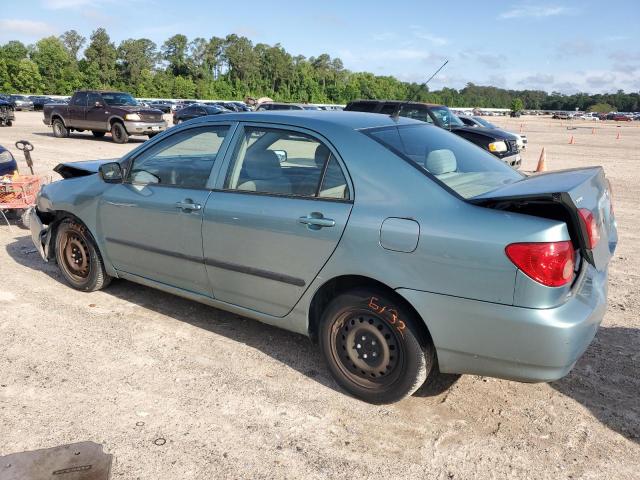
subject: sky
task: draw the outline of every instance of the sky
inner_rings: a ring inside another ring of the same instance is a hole
[[[182,33],[190,38],[220,36],[234,33],[247,36],[255,43],[280,44],[291,54],[309,57],[325,53],[342,59],[346,68],[355,71],[367,71],[380,75],[392,75],[402,80],[424,82],[447,58],[450,62],[429,85],[431,90],[443,87],[462,88],[469,82],[513,89],[531,88],[566,93],[584,92],[593,93],[640,90],[640,0],[525,1],[363,0],[270,1],[116,0],[0,0],[0,43],[15,39],[30,44],[47,35],[60,35],[64,30],[75,29],[87,37],[96,27],[105,27],[116,44],[127,38],[148,38],[160,45],[173,34]]]

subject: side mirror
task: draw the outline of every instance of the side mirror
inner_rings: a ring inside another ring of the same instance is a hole
[[[287,161],[287,152],[283,150],[273,150],[273,151],[278,157],[280,163],[283,163]]]
[[[98,101],[97,100],[94,104],[94,107],[99,108],[101,108],[103,106],[102,102]]]
[[[121,166],[118,162],[111,162],[100,165],[99,170],[100,175],[103,181],[107,183],[121,183],[123,180],[123,174]]]

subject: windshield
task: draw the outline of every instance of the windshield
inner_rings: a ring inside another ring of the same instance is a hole
[[[497,127],[493,124],[490,122],[486,120],[481,117],[473,117],[473,119],[484,127],[492,129],[496,129]]]
[[[485,193],[507,184],[519,181],[523,176],[481,148],[445,130],[424,124],[385,127],[362,131],[402,158],[412,162],[465,199],[471,198]]]
[[[437,118],[443,127],[447,128],[460,126],[464,126],[464,123],[456,116],[445,106],[435,106],[430,108],[431,113]]]
[[[104,100],[108,105],[119,106],[137,106],[138,104],[136,100],[128,93],[110,92],[106,93],[101,93]]]

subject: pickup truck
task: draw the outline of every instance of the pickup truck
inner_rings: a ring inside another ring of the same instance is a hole
[[[101,138],[109,131],[115,143],[126,143],[131,135],[145,135],[150,138],[166,129],[168,124],[164,119],[160,110],[141,107],[130,94],[122,92],[87,90],[82,90],[74,93],[68,104],[60,104],[52,103],[43,105],[44,124],[52,127],[54,136],[59,138],[68,137],[70,132],[90,130],[96,138]]]
[[[344,111],[353,111],[377,113],[403,116],[426,122],[448,130],[486,150],[514,169],[520,168],[521,164],[520,150],[515,136],[506,132],[492,130],[487,128],[466,126],[449,108],[443,105],[427,104],[428,103],[390,100],[356,100],[347,104]]]

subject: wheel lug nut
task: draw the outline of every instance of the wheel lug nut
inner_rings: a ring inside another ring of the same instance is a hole
[[[376,357],[377,355],[376,351],[375,353],[374,351],[372,354],[373,357]]]
[[[361,344],[357,344],[356,347],[358,349],[362,348],[361,347]]]
[[[374,346],[376,345],[376,341],[374,340],[370,343]]]
[[[367,337],[363,336],[361,337],[362,341],[365,341],[367,339],[365,338]]]
[[[363,357],[364,358],[366,359],[367,358],[367,354],[364,354]]]

